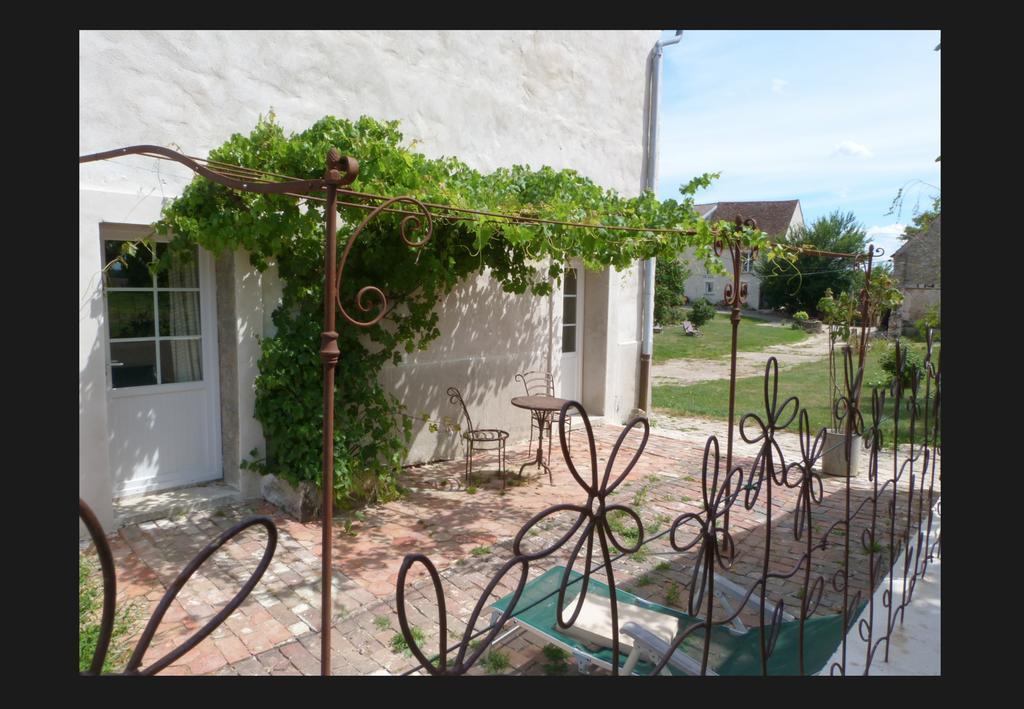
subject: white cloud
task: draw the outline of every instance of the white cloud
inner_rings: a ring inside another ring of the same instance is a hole
[[[789,83],[785,80],[780,78],[773,78],[771,81],[771,89],[773,93],[779,94],[783,93],[783,89]]]
[[[884,254],[880,260],[885,261],[889,260],[891,256],[903,243],[899,238],[903,231],[906,225],[899,223],[895,223],[890,225],[872,226],[866,232],[868,241],[872,243],[876,246],[884,248]]]
[[[880,226],[872,226],[866,232],[868,237],[887,235],[893,235],[897,236],[903,233],[906,225],[901,223],[895,223],[890,225]]]
[[[858,157],[871,157],[872,153],[867,147],[851,140],[844,140],[835,146],[834,155],[844,155]]]

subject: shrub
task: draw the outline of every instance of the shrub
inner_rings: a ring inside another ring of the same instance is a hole
[[[696,327],[701,327],[706,323],[714,318],[715,312],[713,305],[707,299],[702,298],[694,302],[689,317],[690,322]]]
[[[685,282],[689,277],[691,271],[686,263],[676,258],[658,259],[655,274],[654,310],[653,315],[655,322],[661,325],[671,325],[681,322],[684,317],[684,312],[682,307],[687,300],[684,294]]]
[[[939,306],[936,305],[929,308],[923,317],[915,321],[915,326],[919,334],[921,340],[927,340],[927,332],[929,328],[934,329],[933,340],[940,341],[940,317]]]
[[[679,324],[686,319],[686,312],[684,307],[680,306],[668,307],[661,311],[661,316],[655,315],[655,322],[662,326]]]
[[[902,385],[905,389],[910,387],[913,379],[913,374],[916,370],[919,380],[923,380],[924,374],[924,359],[920,353],[903,345],[901,348],[903,352],[903,360]],[[892,344],[886,347],[879,360],[879,364],[886,374],[885,385],[891,384],[896,375],[896,344]]]
[[[792,324],[792,329],[801,329],[804,323],[805,323],[809,320],[809,316],[806,311],[800,310],[793,314],[793,318],[794,322]]]

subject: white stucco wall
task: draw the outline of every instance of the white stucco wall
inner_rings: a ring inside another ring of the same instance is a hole
[[[720,259],[729,276],[707,275],[705,269],[703,261],[695,258],[692,249],[688,249],[681,258],[689,262],[691,273],[684,286],[684,292],[690,303],[701,298],[705,298],[713,304],[718,305],[723,301],[725,284],[731,283],[733,266],[731,253],[724,251]],[[758,308],[760,293],[760,279],[753,271],[745,272],[741,271],[741,282],[746,282],[748,286],[748,308]],[[705,283],[711,281],[714,286],[714,294],[707,294]]]
[[[401,120],[405,138],[421,141],[416,148],[429,156],[456,155],[482,171],[517,162],[575,169],[606,186],[636,194],[640,186],[645,57],[660,34],[654,31],[299,31],[84,31],[79,34],[80,148],[81,154],[132,144],[179,145],[186,154],[204,155],[236,132],[247,132],[272,108],[285,130],[301,130],[326,114],[355,119],[361,115]],[[153,187],[155,180],[134,168],[156,169],[157,161],[138,158],[93,167],[89,180],[98,186]],[[162,188],[177,194],[187,170],[176,170]]]
[[[202,156],[236,132],[248,132],[271,108],[286,131],[302,130],[327,113],[355,120],[361,115],[400,120],[405,138],[428,156],[456,155],[480,171],[516,163],[574,169],[603,185],[634,195],[641,185],[644,86],[647,55],[659,31],[84,31],[79,34],[80,154],[140,143],[177,147],[187,154]],[[381,376],[412,412],[429,411],[443,416],[448,403],[433,390],[465,381],[472,413],[482,423],[525,435],[527,416],[506,403],[518,390],[513,373],[527,366],[558,366],[550,333],[559,333],[560,292],[549,299],[507,296],[484,278],[477,278],[447,300],[438,344]],[[612,276],[603,315],[608,321],[606,381],[583,384],[600,388],[605,415],[624,419],[634,404],[639,346],[636,267]],[[95,193],[120,193],[147,200],[178,195],[193,174],[169,162],[136,157],[82,166],[80,188]],[[236,255],[236,299],[240,318],[269,324],[274,276],[249,274],[245,258]],[[239,333],[239,446],[243,456],[260,441],[245,378],[256,373],[253,342]],[[91,352],[100,329],[94,322],[81,330],[83,387],[96,382]],[[419,429],[411,461],[429,458],[449,445]],[[87,477],[102,489],[102,461],[83,452],[80,486]],[[81,406],[91,437],[105,431],[97,400]],[[122,220],[140,224],[156,218],[157,208]],[[82,234],[95,227],[96,214],[82,215]],[[83,264],[95,259],[80,247]],[[524,336],[524,322],[533,323],[534,331]]]

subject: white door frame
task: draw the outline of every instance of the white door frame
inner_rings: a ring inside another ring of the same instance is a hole
[[[198,247],[200,306],[200,324],[203,380],[199,381],[150,385],[113,389],[112,382],[109,318],[105,288],[101,283],[104,323],[101,329],[106,360],[106,386],[108,417],[108,427],[112,429],[116,417],[112,415],[111,406],[114,402],[137,397],[207,390],[207,413],[210,431],[205,442],[197,442],[205,447],[205,458],[210,461],[216,473],[204,471],[200,474],[169,477],[159,480],[153,479],[141,484],[121,484],[113,474],[116,461],[111,457],[111,476],[114,498],[223,479],[223,462],[221,432],[219,373],[217,341],[216,293],[213,259],[209,251]],[[150,226],[103,222],[100,231],[100,254],[103,259],[105,241],[137,239],[151,233]],[[150,235],[154,242],[169,242],[171,237],[163,235]],[[108,440],[111,432],[108,428]]]

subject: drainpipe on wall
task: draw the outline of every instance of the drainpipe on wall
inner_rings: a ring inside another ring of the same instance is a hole
[[[684,30],[676,30],[673,38],[657,41],[650,55],[650,69],[648,73],[648,126],[643,177],[643,189],[654,192],[656,183],[657,139],[660,65],[664,47],[678,43],[681,39]],[[640,363],[640,375],[637,407],[645,412],[648,410],[650,390],[650,369],[653,346],[653,322],[655,259],[651,258],[644,261],[642,290],[643,304],[642,326],[643,330]]]

